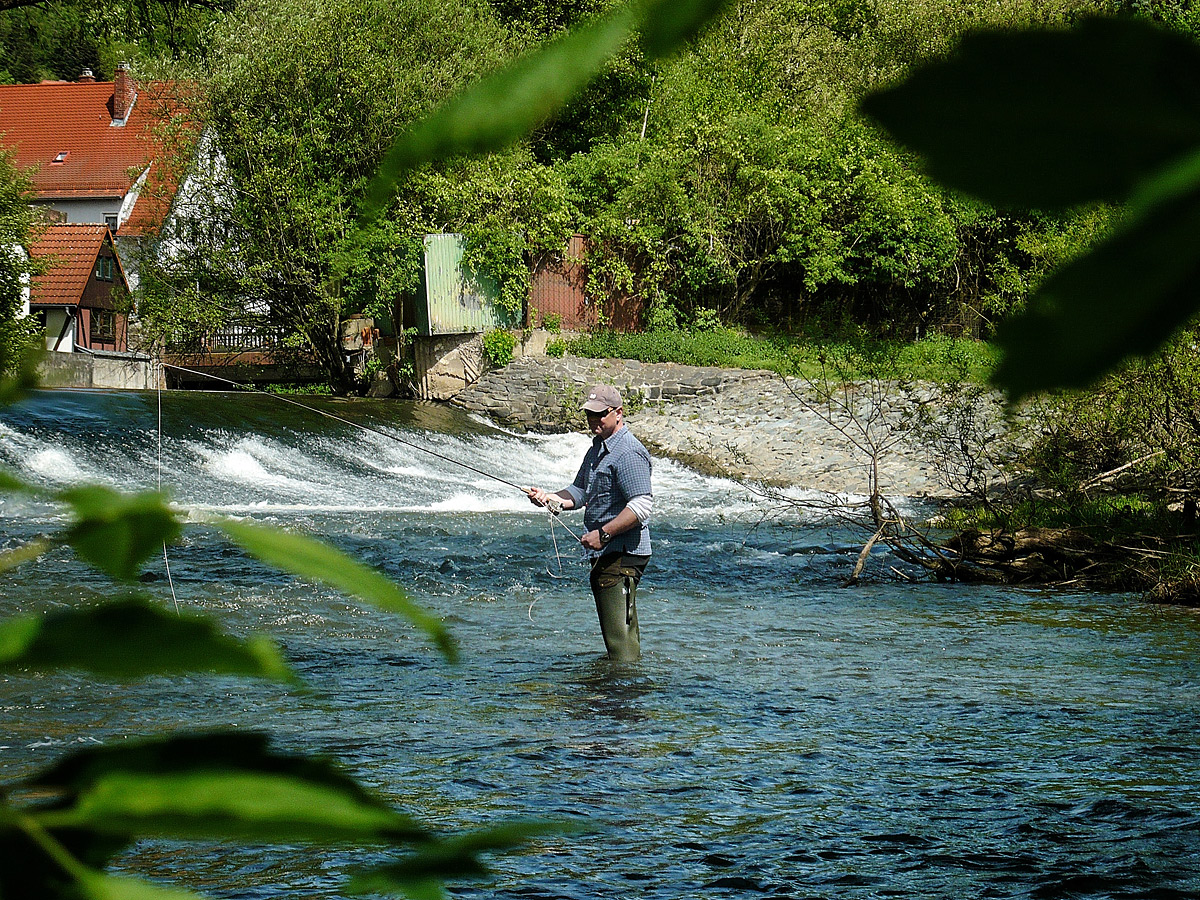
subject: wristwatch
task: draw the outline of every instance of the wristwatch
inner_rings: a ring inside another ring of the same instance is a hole
[[[598,527],[597,529],[601,546],[605,546],[612,540],[613,536],[611,533],[605,531],[602,527]]]

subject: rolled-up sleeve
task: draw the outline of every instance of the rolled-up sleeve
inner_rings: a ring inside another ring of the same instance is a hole
[[[653,499],[651,494],[645,494],[640,496],[631,498],[628,503],[628,507],[632,510],[641,523],[645,523],[649,520],[653,504]]]

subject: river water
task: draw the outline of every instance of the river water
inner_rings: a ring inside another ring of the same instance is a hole
[[[163,561],[150,563],[141,587],[170,603],[220,616],[234,633],[266,632],[278,641],[313,693],[253,681],[200,677],[112,685],[80,676],[0,675],[0,775],[16,778],[74,748],[142,734],[211,727],[269,729],[280,747],[335,755],[364,782],[437,827],[453,829],[528,817],[584,819],[599,832],[544,840],[524,851],[494,858],[494,879],[453,887],[454,896],[501,898],[1032,898],[1191,898],[1200,896],[1200,616],[1120,596],[890,582],[886,552],[874,555],[867,585],[841,590],[863,537],[764,503],[737,485],[655,460],[655,555],[638,599],[646,657],[637,665],[616,668],[604,661],[583,562],[564,531],[557,531],[562,578],[547,518],[512,488],[413,448],[424,447],[515,483],[558,487],[570,480],[587,441],[583,436],[514,436],[444,408],[418,404],[304,400],[407,442],[351,428],[265,395],[45,392],[0,413],[0,461],[51,487],[84,480],[167,489],[188,514],[248,517],[318,534],[396,579],[448,622],[464,650],[461,664],[449,667],[403,622],[261,567],[198,520]],[[374,851],[215,847],[146,842],[121,859],[123,869],[230,898],[337,897],[354,867],[378,859]],[[58,550],[5,576],[0,613],[48,609],[106,595],[107,582]],[[58,523],[57,509],[8,496],[0,501],[0,547],[14,546]]]

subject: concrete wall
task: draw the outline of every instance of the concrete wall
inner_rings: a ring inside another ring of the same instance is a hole
[[[448,400],[477,380],[487,368],[481,334],[459,334],[416,338],[413,345],[414,361],[414,385],[417,396],[421,399],[432,400]]]
[[[52,353],[46,356],[38,368],[44,387],[91,389],[96,388],[131,390],[152,390],[165,386],[162,381],[162,369],[155,361],[123,354]]]

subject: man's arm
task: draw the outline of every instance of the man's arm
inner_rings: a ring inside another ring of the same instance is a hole
[[[614,537],[639,526],[649,517],[652,501],[651,495],[647,494],[631,499],[621,512],[607,523],[603,523],[599,529],[584,534],[580,540],[588,549],[599,550],[606,544],[601,535],[602,531],[611,537]]]

